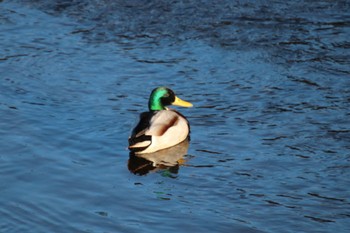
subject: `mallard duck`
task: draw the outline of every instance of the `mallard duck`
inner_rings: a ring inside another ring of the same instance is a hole
[[[175,105],[185,107],[192,107],[192,104],[177,97],[173,91],[165,87],[158,87],[152,91],[148,102],[149,111],[141,113],[139,122],[133,130],[129,140],[129,149],[136,154],[152,153],[178,144],[184,141],[188,137],[190,130],[189,123],[185,117],[180,113],[167,107],[169,105]]]

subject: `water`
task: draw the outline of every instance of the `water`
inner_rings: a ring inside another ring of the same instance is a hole
[[[348,1],[219,1],[181,1],[177,2],[157,1],[1,1],[0,6],[0,136],[0,201],[0,232],[140,232],[176,231],[181,232],[350,232],[350,201],[350,66],[349,62],[350,14]],[[191,125],[191,141],[183,165],[172,167],[153,167],[141,173],[131,171],[127,146],[127,138],[140,113],[146,110],[150,90],[159,85],[170,86],[180,97],[193,103],[195,107],[190,109],[178,108],[189,120]]]

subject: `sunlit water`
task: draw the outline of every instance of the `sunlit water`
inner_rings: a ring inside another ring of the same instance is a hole
[[[0,209],[0,232],[249,232],[350,232],[350,27],[349,1],[269,1],[181,1],[177,2],[157,1],[90,1],[8,1],[0,2]],[[127,139],[141,112],[147,110],[147,100],[151,90],[160,85],[171,87],[180,97],[193,103],[195,108],[179,109],[191,123],[191,140],[183,163],[172,168],[160,167],[144,172],[135,172],[130,166]]]

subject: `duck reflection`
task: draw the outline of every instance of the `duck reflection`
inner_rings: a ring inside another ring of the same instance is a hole
[[[167,170],[172,173],[178,173],[179,167],[185,162],[184,157],[187,153],[189,145],[189,141],[188,139],[172,147],[158,151],[153,153],[141,154],[136,154],[132,152],[129,154],[128,169],[133,173],[139,175],[145,175],[151,171],[153,172],[161,170]]]

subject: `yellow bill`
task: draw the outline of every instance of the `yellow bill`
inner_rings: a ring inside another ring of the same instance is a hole
[[[175,97],[175,101],[171,104],[173,105],[185,107],[192,107],[193,105],[192,103],[185,101],[181,99],[176,96]]]

